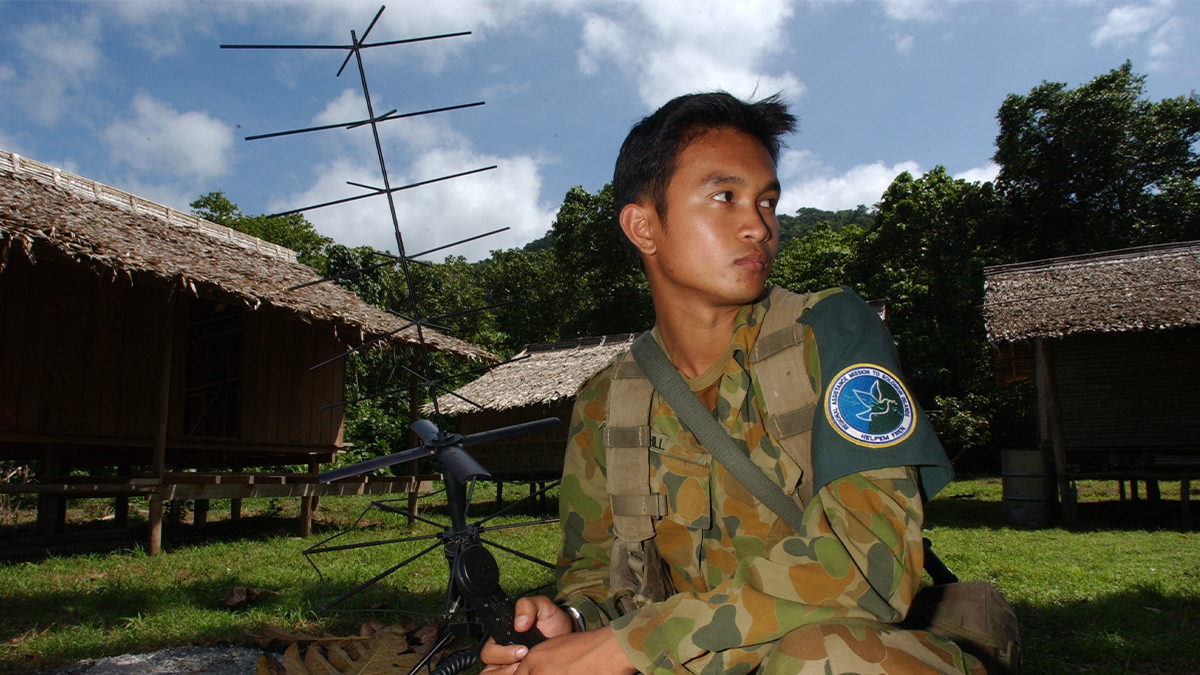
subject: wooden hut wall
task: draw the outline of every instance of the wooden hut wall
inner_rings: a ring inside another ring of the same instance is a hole
[[[320,409],[330,404],[341,402],[344,391],[345,359],[340,359],[316,369],[312,367],[343,351],[345,346],[335,337],[332,326],[308,324],[277,313],[248,312],[244,324],[241,440],[247,444],[281,446],[281,449],[320,446],[330,449],[342,441],[342,408]]]
[[[1055,385],[1068,464],[1098,465],[1111,461],[1112,451],[1155,453],[1189,456],[1200,462],[1200,439],[1196,432],[1196,412],[1200,407],[1200,328],[1159,331],[1082,334],[1053,342],[1052,357]]]
[[[460,425],[459,432],[465,435],[549,417],[558,417],[562,423],[557,427],[489,443],[470,446],[467,451],[496,478],[513,481],[554,479],[561,476],[574,398],[500,411],[485,410],[473,413],[464,413],[459,416]]]
[[[34,266],[21,255],[11,255],[0,277],[0,458],[33,459],[52,449],[75,466],[148,465],[158,420],[158,395],[162,363],[162,337],[168,305],[168,287],[129,280],[122,275],[110,280],[81,265],[41,259]],[[203,370],[210,364],[196,363],[193,317],[220,304],[181,293],[177,296],[173,346],[167,461],[174,468],[244,466],[292,463],[280,454],[330,454],[342,441],[342,409],[320,409],[343,398],[345,370],[343,359],[313,371],[309,368],[345,349],[329,324],[310,324],[283,313],[240,311],[236,378],[230,384],[236,388],[237,409],[225,426],[185,424],[190,388],[189,371]]]
[[[107,444],[133,441],[149,450],[156,429],[156,394],[161,364],[160,334],[164,324],[167,288],[130,283],[124,276],[110,281],[81,266],[42,261],[32,266],[23,256],[12,255],[0,277],[0,403],[0,453],[16,458],[36,456],[36,449],[31,443],[82,443]]]

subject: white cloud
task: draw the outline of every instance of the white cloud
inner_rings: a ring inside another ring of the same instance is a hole
[[[970,182],[990,182],[995,180],[1001,168],[993,162],[989,161],[985,166],[972,168],[957,174],[953,177]]]
[[[540,160],[526,155],[503,157],[479,153],[465,136],[453,129],[445,118],[419,117],[379,125],[384,148],[400,145],[408,164],[388,152],[390,182],[392,188],[494,165],[498,168],[393,194],[407,253],[418,252],[501,227],[510,227],[509,231],[433,255],[438,261],[446,255],[462,255],[473,261],[487,256],[490,250],[520,246],[546,233],[554,217],[553,208],[538,201],[541,185]],[[319,168],[317,180],[305,191],[273,200],[270,207],[273,212],[362,194],[362,189],[345,184],[349,181],[372,186],[382,186],[369,129],[363,127],[333,140],[334,157]],[[369,245],[382,250],[396,251],[394,232],[385,196],[372,198],[305,213],[320,232],[348,246]],[[361,95],[347,89],[314,118],[314,124],[326,124],[366,117]]]
[[[479,33],[512,25],[539,8],[569,9],[569,3],[554,3],[547,0],[460,0],[455,2],[419,2],[389,7],[368,35],[368,42],[468,31]],[[337,2],[307,2],[294,4],[287,20],[287,30],[299,29],[316,38],[338,44],[349,43],[349,30],[354,29],[360,37],[380,7],[379,0],[344,0]],[[479,37],[467,36],[413,44],[403,49],[371,49],[371,58],[391,62],[409,59],[421,60],[427,69],[437,72],[451,56],[476,43]]]
[[[1099,22],[1100,24],[1092,34],[1091,41],[1095,48],[1110,42],[1120,46],[1136,40],[1148,31],[1160,25],[1170,17],[1173,2],[1168,0],[1139,5],[1123,5],[1110,9]]]
[[[786,25],[793,12],[790,0],[761,0],[757,2],[700,4],[681,0],[646,1],[604,6],[605,12],[587,12],[582,33],[583,45],[578,53],[579,67],[586,74],[596,73],[603,63],[610,61],[637,81],[640,98],[647,107],[655,108],[676,95],[703,90],[723,89],[741,97],[760,97],[780,91],[794,99],[804,92],[804,86],[791,72],[775,75],[764,72],[763,63],[767,56],[782,51],[787,43]]]
[[[507,232],[440,252],[426,259],[440,260],[447,255],[462,255],[473,261],[486,257],[491,250],[520,246],[546,233],[554,217],[553,210],[537,201],[541,183],[537,161],[527,156],[504,158],[451,149],[430,151],[418,157],[403,173],[389,169],[392,187],[495,164],[497,169],[393,194],[407,253],[414,253],[503,227],[512,228]],[[381,250],[396,251],[394,231],[385,197],[372,198],[305,213],[319,231],[348,246],[369,245]],[[361,194],[361,189],[346,185],[346,180],[372,186],[381,185],[377,167],[341,157],[321,167],[319,179],[306,191],[271,203],[272,210],[282,210]]]
[[[914,39],[913,35],[894,33],[891,37],[895,48],[897,52],[903,55],[908,55],[912,50],[914,43]]]
[[[109,145],[113,157],[137,169],[168,173],[178,177],[201,181],[227,172],[229,168],[228,154],[233,144],[233,134],[230,126],[204,112],[195,111],[180,113],[169,105],[142,92],[134,97],[131,106],[134,119],[117,119],[100,134]]]
[[[942,10],[945,5],[951,4],[961,0],[878,0],[880,4],[889,18],[902,21],[912,20],[923,21],[934,21],[943,18],[944,14]]]
[[[19,71],[8,66],[10,74],[5,79],[19,80],[12,100],[20,101],[34,120],[46,124],[55,123],[85,83],[97,75],[103,57],[98,46],[101,26],[99,19],[92,15],[77,19],[66,18],[58,22],[26,25],[12,28],[11,35],[16,45],[20,64]]]
[[[907,171],[918,177],[922,173],[918,164],[913,161],[900,162],[890,167],[881,161],[856,166],[839,175],[809,151],[786,150],[781,158],[779,169],[783,190],[778,209],[779,213],[793,213],[799,208],[810,207],[828,210],[852,209],[861,204],[870,206],[878,202],[886,189],[899,174]]]

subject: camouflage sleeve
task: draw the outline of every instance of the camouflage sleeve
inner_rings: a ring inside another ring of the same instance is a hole
[[[734,572],[708,592],[687,591],[612,621],[616,637],[632,663],[644,673],[747,671],[756,666],[776,640],[801,625],[832,618],[859,617],[890,623],[902,620],[919,586],[923,557],[921,538],[922,508],[914,471],[902,467],[867,471],[839,478],[819,491],[804,513],[804,531],[798,533],[777,519],[762,540],[739,542],[730,550],[736,557]]]
[[[611,601],[609,589],[609,554],[613,540],[612,514],[607,495],[604,449],[599,431],[606,416],[605,405],[608,395],[609,369],[605,368],[582,388],[576,400],[570,424],[559,503],[562,541],[556,567],[558,595],[555,601],[576,607],[589,630],[606,625],[619,614]]]

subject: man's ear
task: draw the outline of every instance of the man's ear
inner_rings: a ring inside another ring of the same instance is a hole
[[[657,213],[652,205],[640,203],[631,203],[624,206],[619,215],[619,223],[625,234],[643,256],[652,256],[657,250],[657,236],[661,229],[658,223]]]

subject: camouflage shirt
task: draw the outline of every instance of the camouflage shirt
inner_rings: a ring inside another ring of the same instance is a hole
[[[605,423],[610,369],[604,369],[581,388],[571,421],[560,503],[563,542],[557,565],[558,599],[578,609],[590,630],[609,624],[631,663],[644,673],[746,673],[756,667],[784,634],[805,624],[833,618],[860,617],[891,623],[902,620],[920,584],[923,555],[921,538],[922,508],[915,469],[902,467],[880,468],[839,477],[817,491],[804,512],[804,531],[796,532],[754,497],[702,448],[656,392],[651,402],[650,490],[667,497],[668,515],[656,523],[655,542],[669,568],[676,595],[620,617],[609,591],[609,559],[614,535],[606,485],[606,459],[600,431]],[[794,492],[802,471],[765,433],[762,392],[752,380],[745,360],[760,330],[767,303],[762,301],[741,308],[729,347],[709,371],[688,382],[751,460],[788,493]],[[817,363],[816,344],[809,330],[805,353],[808,363]],[[821,392],[820,368],[809,367],[815,391]]]

